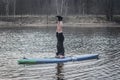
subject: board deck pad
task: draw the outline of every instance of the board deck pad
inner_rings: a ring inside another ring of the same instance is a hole
[[[25,58],[18,60],[18,63],[21,64],[40,64],[53,63],[61,63],[73,61],[80,61],[94,59],[98,59],[99,55],[97,54],[84,54],[86,55],[81,55],[69,57],[61,58],[54,58],[56,57],[50,58]]]

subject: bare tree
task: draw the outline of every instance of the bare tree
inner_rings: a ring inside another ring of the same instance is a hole
[[[4,9],[5,5],[4,7],[5,3],[2,1],[4,0],[0,0],[0,15],[2,16],[4,13],[5,12]]]
[[[57,8],[56,12],[57,10],[57,15],[63,15],[64,14],[64,16],[66,12],[65,10],[67,9],[66,6],[67,8],[67,3],[66,2],[68,1],[64,0],[57,0],[55,1],[56,3],[56,10]],[[65,11],[64,13],[63,10],[64,11]]]
[[[85,15],[85,0],[81,0],[81,3],[82,7],[81,5],[82,9],[81,7],[82,11],[82,15]]]
[[[113,17],[113,0],[106,0],[106,9],[105,7],[106,11],[105,14],[106,12],[106,17],[108,21],[112,21]]]
[[[13,13],[15,18],[16,12],[16,0],[14,0],[14,8]]]
[[[5,4],[6,16],[9,16],[9,6],[10,0],[3,0]]]
[[[31,15],[36,14],[49,14],[47,13],[51,14],[55,14],[57,13],[59,15],[64,15],[69,14],[70,16],[70,14],[74,15],[77,14],[81,15],[81,14],[83,15],[88,14],[86,15],[93,14],[105,14],[107,19],[108,20],[112,20],[113,14],[113,12],[115,13],[115,11],[117,15],[118,14],[120,13],[119,7],[120,1],[118,0],[0,0],[0,14],[3,14],[8,16],[9,15],[14,14],[12,15],[21,14],[27,14]],[[113,5],[113,1],[117,4],[117,5]],[[115,8],[114,11],[113,10],[113,6]],[[105,7],[104,5],[105,2]]]
[[[64,6],[64,10],[65,14],[64,15],[66,16],[68,12],[68,0],[65,0],[64,4],[65,2]]]

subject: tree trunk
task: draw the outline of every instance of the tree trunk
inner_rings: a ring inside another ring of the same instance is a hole
[[[5,5],[6,11],[6,16],[9,16],[9,0],[6,0],[6,7]]]
[[[16,0],[14,0],[14,13],[13,14],[15,18],[16,12]]]
[[[82,10],[82,15],[85,15],[85,0],[81,0],[81,4],[82,5],[81,8],[82,6],[81,10],[82,8],[81,12]]]
[[[106,0],[106,17],[108,21],[112,21],[113,19],[113,0]]]

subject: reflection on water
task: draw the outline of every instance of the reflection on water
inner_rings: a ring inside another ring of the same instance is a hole
[[[58,63],[56,68],[57,70],[56,77],[57,75],[57,80],[64,80],[64,76],[63,72],[64,64],[62,63]]]
[[[101,55],[99,60],[94,60],[78,62],[72,62],[64,63],[64,67],[60,68],[60,64],[57,64],[57,69],[55,64],[50,64],[30,65],[19,65],[17,64],[17,60],[24,57],[24,56],[30,58],[50,57],[54,57],[56,52],[56,45],[55,28],[49,28],[1,28],[0,31],[0,80],[58,80],[62,78],[65,80],[120,80],[120,75],[119,77],[120,71],[120,63],[119,65],[120,59],[120,28],[70,28],[66,27],[64,28],[65,42],[64,41],[65,49],[65,55],[68,56],[97,53]]]

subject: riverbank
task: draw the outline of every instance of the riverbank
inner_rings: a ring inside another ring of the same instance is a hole
[[[25,15],[23,16],[6,16],[8,17],[4,16],[0,16],[0,28],[9,27],[22,27],[20,26],[25,27],[49,27],[47,26],[52,27],[56,26],[56,18],[53,16],[44,16],[46,15],[42,16],[35,16]],[[106,22],[105,16],[64,16],[64,20],[63,23],[64,21],[64,26],[69,27],[120,27],[120,24],[114,21],[113,22],[107,21]]]
[[[95,27],[120,27],[120,24],[114,23],[64,23],[64,27],[87,27],[85,28],[92,27],[90,28]],[[0,28],[3,28],[10,27],[8,28],[13,27],[36,27],[34,28],[38,27],[36,28],[49,27],[54,27],[57,25],[55,24],[43,24],[39,23],[29,24],[20,24],[22,23],[17,24],[10,22],[0,22]]]

